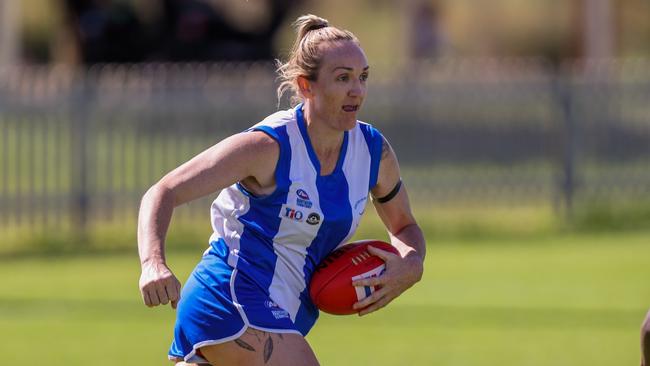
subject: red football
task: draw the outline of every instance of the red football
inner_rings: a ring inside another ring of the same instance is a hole
[[[384,261],[378,257],[370,254],[366,247],[371,246],[397,254],[399,253],[396,248],[385,242],[377,240],[364,240],[350,243],[343,246],[329,254],[316,269],[310,283],[310,295],[312,300],[320,310],[331,314],[340,315],[354,314],[359,311],[352,308],[353,304],[372,294],[375,290],[373,286],[356,287],[352,286],[352,281],[358,279],[379,276],[385,269]]]

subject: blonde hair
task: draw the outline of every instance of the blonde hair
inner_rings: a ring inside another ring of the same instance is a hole
[[[298,77],[302,76],[311,81],[315,81],[322,61],[322,52],[320,49],[320,45],[326,42],[347,41],[351,41],[360,46],[358,39],[349,31],[331,27],[326,19],[310,14],[301,16],[293,23],[297,36],[290,53],[289,58],[285,64],[276,59],[277,65],[278,78],[281,82],[277,90],[278,106],[284,93],[289,89],[292,94],[290,101],[291,105],[294,106],[299,103],[301,99],[297,82]]]

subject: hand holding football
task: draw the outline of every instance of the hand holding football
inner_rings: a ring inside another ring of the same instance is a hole
[[[355,314],[360,310],[353,309],[354,304],[372,294],[377,288],[370,286],[356,287],[351,285],[353,281],[365,278],[380,276],[385,269],[385,264],[382,259],[368,252],[368,246],[372,246],[395,254],[399,254],[398,250],[388,243],[377,240],[364,240],[347,244],[334,251],[317,267],[310,284],[310,295],[313,301],[319,309],[330,314],[341,315]]]

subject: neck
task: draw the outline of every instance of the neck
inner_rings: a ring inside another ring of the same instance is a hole
[[[310,138],[313,148],[318,152],[338,151],[343,140],[344,132],[333,129],[329,126],[325,117],[318,114],[307,100],[303,106],[303,112],[308,134]]]

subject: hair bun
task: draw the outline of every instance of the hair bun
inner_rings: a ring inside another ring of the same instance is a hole
[[[306,34],[311,31],[321,29],[329,26],[329,22],[325,19],[312,14],[308,14],[299,17],[293,24],[298,34],[298,38],[299,40],[305,37]]]
[[[323,53],[318,46],[325,42],[351,41],[360,47],[358,39],[350,32],[330,25],[326,19],[311,14],[307,14],[299,17],[293,24],[297,34],[297,37],[290,52],[288,60],[284,63],[276,59],[278,78],[281,82],[277,89],[278,102],[278,106],[285,91],[290,90],[293,94],[291,101],[293,106],[303,99],[297,81],[299,77],[304,77],[308,80],[317,80],[318,71],[322,63]]]

